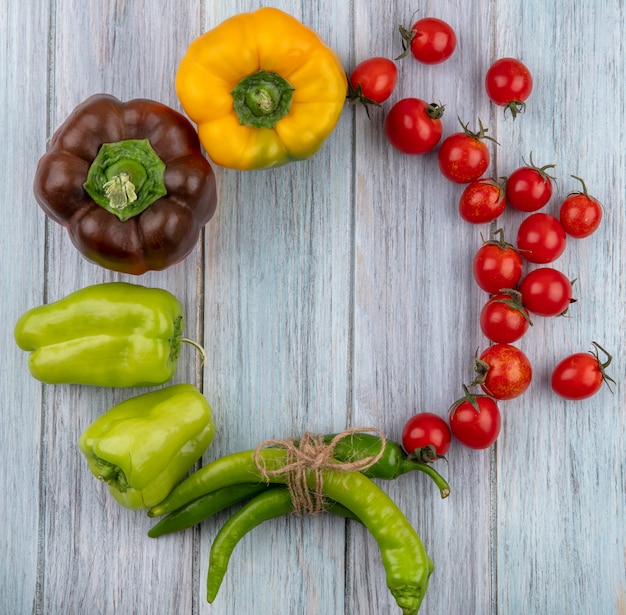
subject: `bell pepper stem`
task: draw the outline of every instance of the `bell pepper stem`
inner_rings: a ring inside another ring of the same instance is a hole
[[[130,180],[129,172],[123,171],[116,175],[103,185],[104,192],[109,199],[109,206],[115,210],[123,209],[130,204],[137,200],[137,196],[135,190],[135,186]]]
[[[277,73],[260,70],[243,78],[230,93],[233,97],[233,108],[238,117],[241,124],[257,128],[272,128],[289,112],[294,89],[286,80]]]
[[[197,342],[188,338],[183,338],[179,341],[192,345],[199,353],[201,357],[201,366],[204,367],[208,358],[205,349]]]
[[[139,214],[157,200],[168,193],[164,181],[165,164],[153,149],[148,139],[138,140],[129,139],[112,143],[103,143],[88,171],[87,178],[83,186],[94,202],[119,218],[122,222]]]
[[[113,485],[116,489],[122,493],[126,492],[128,488],[128,481],[122,469],[117,465],[109,462],[99,457],[96,462],[99,470],[98,479],[110,485]]]

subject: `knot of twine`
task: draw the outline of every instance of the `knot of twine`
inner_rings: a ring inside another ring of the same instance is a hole
[[[330,469],[351,472],[364,470],[378,462],[385,451],[386,441],[384,433],[374,428],[350,428],[336,435],[326,444],[323,435],[316,435],[306,432],[298,442],[289,437],[282,440],[268,440],[260,444],[254,451],[254,464],[268,483],[272,476],[283,476],[291,496],[294,511],[297,515],[308,514],[319,514],[325,511],[325,500],[323,490],[323,470]],[[334,450],[339,441],[361,432],[374,432],[380,436],[381,448],[377,454],[345,462],[341,462],[334,458]],[[262,450],[268,446],[281,447],[286,450],[286,462],[278,469],[268,469],[262,456]],[[308,480],[313,474],[313,486],[309,487]]]

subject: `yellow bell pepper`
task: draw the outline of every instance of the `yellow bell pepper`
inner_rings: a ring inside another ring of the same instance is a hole
[[[307,158],[315,153],[335,127],[343,109],[347,94],[347,79],[345,71],[337,54],[323,42],[315,32],[281,10],[265,7],[252,12],[235,15],[192,41],[179,66],[176,77],[176,91],[183,109],[197,125],[200,139],[209,157],[220,166],[242,170],[268,168]]]

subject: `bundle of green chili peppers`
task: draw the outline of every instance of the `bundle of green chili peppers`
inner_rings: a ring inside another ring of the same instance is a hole
[[[323,510],[359,521],[369,530],[379,546],[389,588],[404,615],[414,615],[418,611],[426,591],[433,564],[416,532],[402,512],[386,493],[373,482],[372,478],[393,479],[412,470],[425,471],[435,482],[444,498],[449,494],[449,485],[430,465],[409,458],[398,443],[367,433],[351,431],[342,434],[322,437],[323,445],[330,446],[331,454],[326,464],[315,469],[309,467],[301,474],[306,487],[323,495]],[[248,501],[227,522],[215,537],[210,554],[207,583],[207,601],[214,602],[234,549],[241,538],[264,521],[299,510],[301,502],[296,498],[285,467],[294,467],[299,463],[289,456],[292,446],[285,448],[279,442],[219,458],[197,471],[176,487],[166,499],[148,511],[150,517],[168,514],[150,530],[149,535],[154,538],[191,527],[212,515],[239,502]],[[303,444],[297,441],[294,448],[300,448]],[[369,462],[358,469],[362,460]]]

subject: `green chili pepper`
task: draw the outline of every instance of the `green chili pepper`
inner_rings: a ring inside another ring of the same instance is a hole
[[[195,472],[178,485],[163,501],[149,509],[147,514],[150,518],[173,512],[205,495],[226,487],[239,484],[268,484],[260,475],[254,461],[254,451],[250,450],[231,454],[212,461]],[[262,452],[264,460],[276,459],[278,465],[285,460],[285,451],[280,449],[267,449]]]
[[[421,462],[408,456],[400,444],[386,439],[385,447],[382,457],[372,465],[362,471],[363,474],[371,478],[386,479],[392,480],[403,474],[413,471],[420,471],[426,473],[435,483],[439,489],[442,498],[446,498],[450,493],[450,487],[443,477],[429,464]],[[345,462],[376,455],[380,450],[382,442],[380,436],[359,432],[347,436],[336,443],[333,455],[337,460]],[[325,443],[334,439],[335,433],[324,437]]]
[[[149,531],[148,535],[155,538],[159,536],[187,529],[229,506],[247,498],[247,489],[259,493],[270,487],[266,482],[259,484],[245,485],[235,485],[221,489],[214,493],[208,493],[191,499],[174,510],[161,520]],[[424,472],[431,477],[440,490],[441,498],[447,497],[450,492],[450,487],[443,477],[428,464],[419,462],[407,456],[401,446],[394,442],[387,440],[383,456],[376,463],[361,471],[369,478],[394,479],[403,474],[415,470]],[[336,443],[333,454],[334,458],[341,462],[357,461],[366,457],[375,456],[380,450],[381,438],[372,434],[355,433]],[[250,471],[254,471],[253,462],[253,451],[238,453],[240,461],[249,465]],[[333,439],[334,434],[323,437],[326,444]],[[159,512],[149,511],[150,516],[157,516],[169,511]],[[224,472],[230,472],[229,464],[222,462],[224,466]],[[202,491],[204,487],[198,486],[198,493]],[[239,491],[244,492],[239,498]]]
[[[332,470],[323,470],[323,493],[354,513],[369,531],[378,544],[386,574],[387,585],[404,615],[415,615],[418,611],[428,586],[428,580],[434,569],[433,563],[425,550],[420,538],[405,516],[389,496],[369,478],[359,472],[344,472]]]
[[[123,506],[133,509],[144,509],[157,504],[165,498],[207,449],[213,438],[215,430],[211,409],[206,399],[193,384],[177,384],[131,398],[115,406],[96,419],[79,437],[79,447],[86,458],[90,469],[95,476],[108,483],[111,494]]]
[[[55,302],[34,308],[25,313],[16,324],[14,333],[16,342],[21,349],[31,352],[28,363],[33,378],[52,384],[67,383],[113,387],[136,387],[162,384],[171,379],[175,373],[182,341],[198,345],[182,337],[183,324],[182,305],[169,291],[122,282],[111,282],[90,286],[74,292]]]
[[[418,610],[427,589],[429,577],[433,570],[433,563],[427,554],[419,537],[402,512],[382,489],[360,472],[348,472],[333,470],[323,470],[323,494],[350,511],[367,527],[379,546],[387,578],[387,584],[398,605],[402,608],[403,615],[414,615]],[[264,449],[261,454],[267,469],[278,469],[285,463],[286,451],[277,449]],[[250,481],[251,476],[236,472],[231,477],[233,485],[244,476]],[[281,475],[274,478],[278,482],[284,482],[285,478]],[[258,479],[262,480],[261,473],[257,470]]]
[[[200,469],[182,483],[162,502],[148,512],[149,516],[158,516],[176,511],[186,506],[198,498],[217,489],[238,483],[248,483],[257,481],[257,469],[254,462],[254,449],[232,454],[218,459]],[[429,465],[409,459],[398,444],[388,441],[385,450],[380,460],[362,472],[369,477],[390,479],[412,470],[424,471],[433,478],[439,487],[442,497],[446,497],[450,491],[449,484]],[[353,461],[379,453],[381,441],[378,437],[360,433],[349,436],[335,446],[334,457],[339,461]],[[267,449],[264,453],[264,457],[270,456],[275,449]],[[326,441],[334,436],[326,436]]]
[[[148,536],[153,538],[187,529],[230,506],[268,490],[267,484],[263,483],[255,484],[240,484],[229,486],[207,494],[191,502],[187,505],[171,513],[162,519],[148,531]]]
[[[212,603],[216,597],[227,570],[232,553],[241,539],[254,528],[266,521],[289,514],[293,511],[293,504],[291,495],[287,487],[275,487],[264,492],[249,501],[226,522],[215,537],[211,547],[207,580],[207,602]],[[325,510],[332,513],[356,520],[359,520],[352,512],[340,504],[331,500]]]

